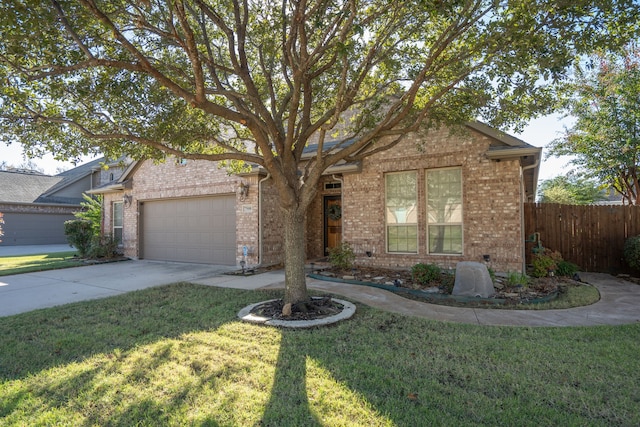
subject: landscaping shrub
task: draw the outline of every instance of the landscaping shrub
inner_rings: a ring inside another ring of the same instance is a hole
[[[525,274],[518,272],[508,272],[506,281],[508,286],[514,287],[517,286],[521,286],[525,287],[528,286],[529,280],[529,279],[526,274]]]
[[[64,229],[68,242],[77,250],[80,257],[87,257],[94,235],[91,222],[86,220],[77,219],[75,220],[69,220],[64,223]]]
[[[562,257],[560,253],[556,251],[552,251],[546,248],[539,253],[535,254],[532,261],[533,268],[532,275],[538,278],[547,276],[551,273],[555,273],[558,267],[558,263],[562,261]]]
[[[83,210],[78,212],[75,212],[74,215],[77,219],[89,221],[91,224],[92,231],[94,236],[99,236],[101,231],[102,213],[102,196],[99,195],[92,197],[84,193],[82,194],[84,201],[80,203]]]
[[[572,277],[578,272],[579,268],[577,265],[565,260],[562,260],[557,263],[557,267],[555,271],[557,276]]]
[[[441,280],[441,270],[439,266],[431,264],[418,263],[412,267],[411,271],[413,280],[421,285],[426,285],[432,282]]]
[[[112,258],[119,255],[118,250],[118,246],[120,242],[111,235],[107,234],[102,236],[93,236],[87,255],[88,257],[93,259],[100,258]]]
[[[329,249],[329,261],[332,266],[336,268],[349,269],[353,267],[355,259],[355,254],[349,243],[343,242],[339,246]]]
[[[625,241],[623,252],[625,260],[630,267],[635,269],[640,270],[640,235],[636,236],[630,237]]]

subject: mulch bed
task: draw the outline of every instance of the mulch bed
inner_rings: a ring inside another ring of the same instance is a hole
[[[268,301],[253,308],[250,312],[255,315],[273,319],[290,321],[305,320],[315,320],[335,315],[339,313],[343,310],[343,305],[336,302],[329,296],[322,297],[314,297],[310,302],[295,304],[291,306],[291,314],[286,316],[282,314],[285,305],[283,299]]]
[[[432,296],[426,294],[423,298],[414,294],[403,293],[403,295],[413,299],[425,300],[453,305],[467,305],[458,301],[447,301],[437,296],[451,295],[454,279],[452,272],[443,272],[440,280],[423,285],[414,281],[410,271],[371,267],[360,267],[349,270],[344,270],[331,267],[322,269],[320,275],[328,275],[333,277],[396,287],[399,291],[406,290],[415,290],[428,291]],[[509,286],[506,279],[498,277],[495,282],[496,291],[492,299],[503,300],[505,305],[515,305],[550,296],[558,292],[562,286],[568,284],[571,280],[557,277],[531,278],[527,287],[517,286]]]

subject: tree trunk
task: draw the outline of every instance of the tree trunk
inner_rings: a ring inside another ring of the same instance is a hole
[[[300,213],[300,208],[294,207],[287,209],[283,208],[284,253],[285,267],[285,290],[284,303],[293,305],[300,302],[305,302],[309,300],[306,284],[305,267],[306,249],[305,240],[305,212]]]

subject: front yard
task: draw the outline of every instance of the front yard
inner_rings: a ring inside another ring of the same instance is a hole
[[[235,318],[237,311],[250,303],[280,296],[274,292],[239,291],[181,283],[105,299],[32,312],[0,319],[0,417],[3,425],[125,425],[298,426],[533,425],[640,425],[640,415],[637,389],[639,365],[637,355],[640,325],[576,328],[485,327],[429,321],[396,315],[359,305],[355,318],[332,327],[310,330],[281,330],[242,323]]]

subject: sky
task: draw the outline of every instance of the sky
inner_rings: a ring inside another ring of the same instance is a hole
[[[521,134],[512,133],[512,135],[536,147],[544,147],[561,134],[565,126],[569,126],[573,123],[571,119],[564,119],[559,115],[555,114],[537,119],[531,121]],[[543,149],[543,161],[540,168],[539,181],[552,178],[556,176],[565,174],[572,169],[568,163],[570,158],[549,158]],[[0,142],[0,162],[5,161],[9,164],[18,166],[25,163],[28,159],[24,158],[21,146],[17,143],[7,146]],[[65,162],[60,162],[53,159],[53,155],[49,154],[44,157],[31,160],[48,175],[54,175],[58,173],[58,169],[67,170],[74,167],[73,163]],[[79,164],[83,164],[94,159],[96,157],[84,157]]]

